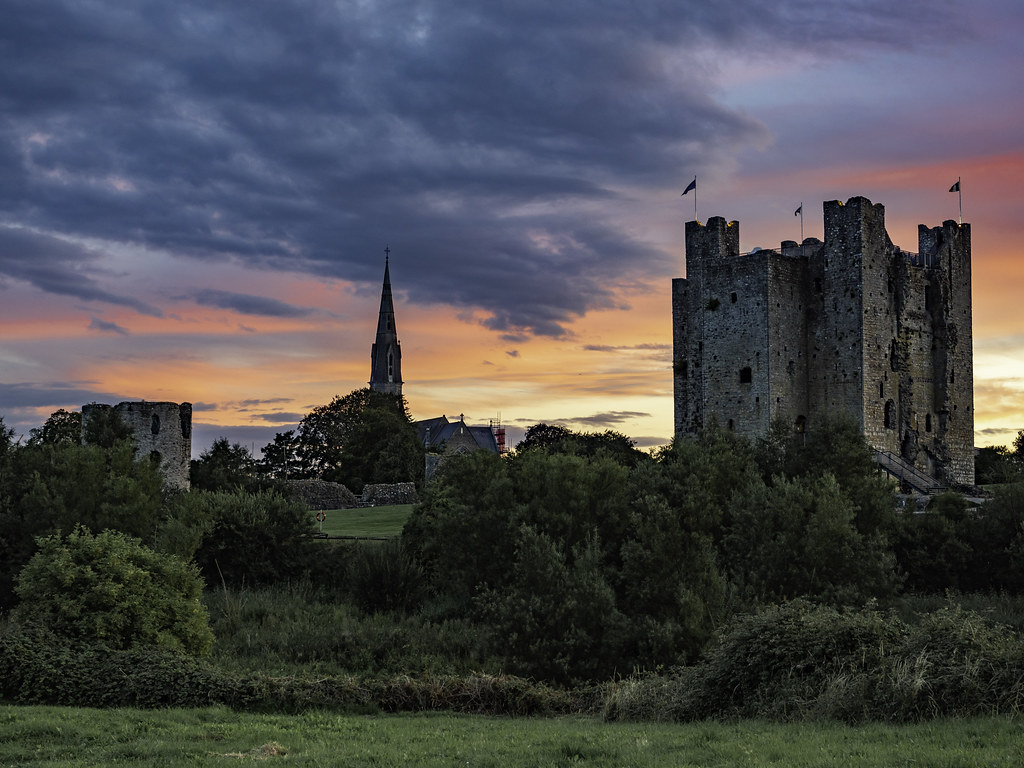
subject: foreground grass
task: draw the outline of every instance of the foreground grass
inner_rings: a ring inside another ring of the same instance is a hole
[[[568,766],[781,766],[1011,766],[1024,760],[1024,735],[1017,721],[996,718],[933,722],[906,726],[873,725],[857,728],[831,723],[778,725],[749,721],[731,724],[651,725],[603,723],[595,719],[511,719],[440,715],[390,716],[344,716],[315,712],[297,716],[243,715],[223,709],[149,711],[0,706],[0,766],[214,766],[276,763],[279,759],[293,765],[324,766]]]
[[[332,536],[377,536],[394,537],[398,536],[411,513],[414,505],[408,504],[326,511],[327,519],[321,524],[317,523],[317,530]]]

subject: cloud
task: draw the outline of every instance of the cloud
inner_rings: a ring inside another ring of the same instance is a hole
[[[125,328],[113,322],[106,321],[94,316],[90,319],[89,329],[98,331],[104,333],[113,333],[121,335],[130,335],[130,332]]]
[[[623,411],[613,411],[582,417],[576,417],[565,420],[570,423],[577,424],[581,424],[593,428],[609,428],[626,422],[636,418],[648,417],[652,414],[645,412]]]
[[[120,295],[100,287],[100,280],[111,278],[99,271],[96,265],[102,255],[89,248],[69,240],[19,227],[0,226],[0,274],[25,282],[42,291],[56,295],[67,296],[89,302],[99,302],[128,307],[144,315],[163,317],[160,309],[130,296]]]
[[[772,55],[863,55],[865,50],[931,45],[963,32],[966,11],[950,2],[799,0],[769,4],[751,0],[712,5],[703,0],[593,2],[453,4],[432,0],[410,5],[348,1],[272,3],[140,0],[128,6],[37,0],[6,16],[2,38],[7,66],[0,70],[4,107],[0,122],[0,196],[3,220],[72,238],[104,240],[191,256],[379,285],[379,255],[386,240],[393,247],[393,279],[416,302],[480,310],[486,327],[506,337],[564,337],[573,321],[596,309],[618,306],[615,292],[626,276],[662,263],[659,250],[603,213],[627,205],[632,187],[675,189],[691,169],[728,166],[738,150],[768,141],[768,128],[717,97],[716,68],[707,52],[731,57],[770,45]],[[159,309],[105,290],[84,269],[91,256],[77,246],[47,258],[38,271],[29,257],[10,258],[0,243],[0,271],[54,293],[124,305],[159,317]],[[207,305],[271,317],[299,317],[310,310],[224,291],[202,294]]]
[[[281,318],[290,318],[305,317],[310,315],[315,311],[308,308],[298,307],[272,298],[239,293],[215,289],[204,289],[196,292],[193,298],[199,305],[222,309],[226,309],[243,314]]]

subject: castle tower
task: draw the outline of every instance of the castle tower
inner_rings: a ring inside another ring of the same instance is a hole
[[[881,460],[900,463],[949,485],[973,485],[973,396],[970,225],[946,220],[941,227],[919,227],[919,253],[907,252],[893,244],[885,228],[884,207],[861,197],[823,203],[824,240],[784,241],[779,250],[739,251],[738,224],[718,217],[686,224],[686,278],[672,280],[675,434],[692,433],[711,423],[751,437],[763,434],[778,419],[800,432],[812,431],[839,413],[854,418]]]
[[[371,372],[369,386],[373,391],[402,396],[401,357],[400,344],[397,337],[393,300],[389,272],[389,248],[385,248],[386,260],[376,338],[371,349]]]
[[[187,402],[180,403],[143,401],[125,401],[112,406],[107,404],[91,403],[82,406],[83,436],[86,424],[93,415],[102,411],[113,411],[132,431],[138,459],[148,457],[157,463],[167,488],[187,491],[190,487],[190,469],[192,426],[192,404]]]

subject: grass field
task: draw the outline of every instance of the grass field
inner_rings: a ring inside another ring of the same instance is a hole
[[[184,766],[271,765],[324,766],[489,766],[508,768],[543,766],[646,766],[670,768],[734,766],[794,768],[803,766],[922,767],[1012,766],[1024,761],[1024,732],[1019,721],[998,719],[943,721],[905,726],[873,725],[855,728],[832,723],[780,725],[755,722],[666,725],[604,723],[595,719],[512,719],[443,715],[343,716],[319,712],[293,716],[238,714],[225,709],[147,711],[0,706],[0,766]]]
[[[326,521],[317,524],[317,530],[332,536],[378,536],[393,537],[399,535],[414,506],[410,504],[351,509],[331,510],[326,512]]]

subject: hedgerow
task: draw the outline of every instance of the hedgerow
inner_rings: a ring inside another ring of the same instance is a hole
[[[1024,705],[1024,641],[1018,633],[967,611],[943,610],[922,618],[920,624],[910,625],[892,615],[869,609],[843,611],[798,600],[734,619],[701,664],[666,675],[636,678],[619,685],[609,698],[605,714],[609,719],[690,721],[710,718],[835,719],[851,722],[873,720],[903,722],[939,717],[1018,714]]]
[[[603,693],[598,687],[567,691],[517,677],[502,675],[441,675],[373,677],[351,676],[306,677],[302,676],[275,677],[224,672],[205,662],[173,652],[156,649],[114,649],[98,643],[69,644],[41,628],[24,627],[8,622],[0,627],[0,698],[11,703],[99,707],[194,707],[224,705],[238,710],[290,713],[314,709],[366,712],[443,711],[510,716],[567,714],[599,711]]]

